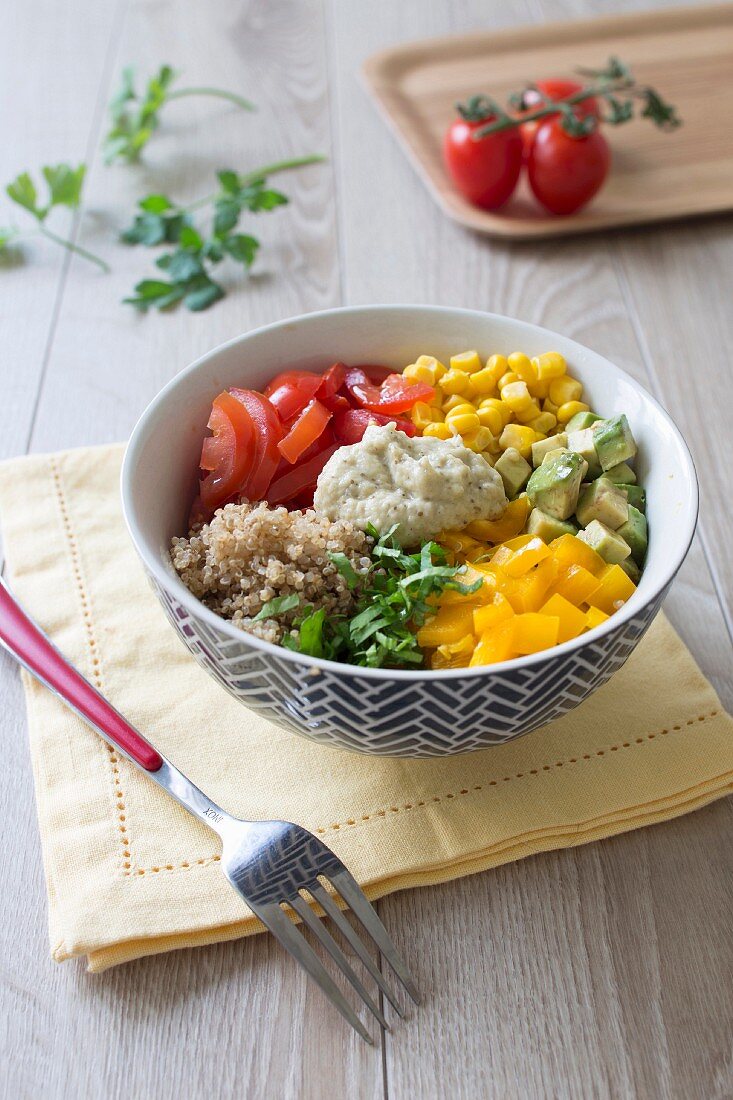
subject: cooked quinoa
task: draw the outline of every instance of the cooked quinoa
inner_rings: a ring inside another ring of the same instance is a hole
[[[355,606],[355,595],[328,556],[329,553],[344,553],[357,572],[365,572],[370,563],[369,550],[372,540],[349,522],[331,521],[314,511],[289,511],[284,507],[270,508],[265,502],[258,504],[229,504],[217,512],[209,523],[192,530],[187,538],[173,537],[171,551],[172,564],[191,592],[217,614],[232,621],[236,626],[274,644],[280,644],[286,632],[298,633],[293,624],[307,604],[315,610],[324,608],[328,615],[349,615]],[[268,601],[294,593],[301,595],[301,605],[275,619],[252,620]]]

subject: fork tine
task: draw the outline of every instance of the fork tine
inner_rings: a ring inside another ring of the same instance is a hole
[[[292,898],[288,902],[318,939],[323,947],[335,962],[351,985],[359,995],[382,1027],[389,1032],[389,1025],[381,1012],[352,968],[343,952],[321,920],[314,914],[309,904],[301,895]]]
[[[372,938],[409,994],[415,1004],[420,1004],[420,995],[405,965],[398,954],[383,924],[356,881],[346,868],[341,869],[329,875],[329,879]]]
[[[384,995],[400,1017],[404,1018],[405,1012],[397,1000],[387,981],[357,933],[322,885],[318,883],[310,888],[310,892],[349,943],[377,984]]]
[[[336,985],[315,953],[301,933],[278,905],[274,903],[263,906],[250,906],[260,920],[316,982],[347,1021],[368,1044],[373,1045],[373,1039]]]

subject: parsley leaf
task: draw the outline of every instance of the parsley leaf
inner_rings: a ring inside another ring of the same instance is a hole
[[[148,81],[143,94],[139,95],[135,88],[134,69],[127,66],[122,73],[120,86],[110,102],[109,109],[112,125],[102,145],[106,164],[121,160],[129,163],[138,161],[141,153],[160,124],[159,115],[161,110],[170,101],[192,95],[222,98],[246,110],[254,110],[253,104],[239,95],[212,87],[194,87],[170,89],[179,76],[169,65],[163,65]]]
[[[275,617],[278,615],[283,614],[299,606],[301,599],[297,592],[293,594],[277,597],[265,603],[259,612],[254,616],[253,621],[259,621]]]
[[[42,166],[41,172],[47,184],[48,196],[45,205],[40,204],[37,186],[28,171],[22,172],[5,187],[8,197],[36,219],[39,233],[60,246],[94,263],[107,273],[109,269],[107,264],[97,256],[71,241],[60,236],[46,227],[45,222],[53,207],[64,206],[73,209],[79,208],[86,169],[83,163],[74,168],[65,163]],[[22,236],[18,230],[3,230],[0,234],[0,249],[6,247],[9,241]]]
[[[167,195],[155,193],[141,199],[132,224],[121,234],[121,240],[132,245],[142,244],[151,247],[166,244],[178,246],[158,257],[155,264],[171,280],[144,279],[135,286],[135,294],[123,300],[144,312],[151,308],[165,309],[182,302],[185,307],[194,311],[207,309],[225,295],[224,289],[212,276],[212,268],[228,257],[248,270],[256,259],[260,245],[256,237],[237,231],[242,214],[270,211],[288,202],[286,196],[267,187],[267,175],[321,161],[322,157],[313,156],[275,163],[242,176],[228,168],[217,172],[219,190],[185,207],[177,204]],[[211,212],[210,229],[194,224],[193,211],[208,206]]]

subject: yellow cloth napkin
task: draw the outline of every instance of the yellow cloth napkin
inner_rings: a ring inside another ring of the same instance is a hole
[[[239,817],[291,819],[319,833],[348,865],[372,899],[401,888],[440,882],[542,851],[576,845],[685,813],[733,790],[733,722],[670,625],[660,616],[625,667],[601,690],[565,718],[512,743],[465,756],[421,761],[379,759],[323,748],[273,726],[234,701],[197,666],[173,632],[147,583],[122,523],[118,486],[121,446],[15,460],[0,466],[0,511],[11,582],[18,597],[72,661],[145,734],[215,800]],[[30,744],[48,892],[52,956],[58,960],[84,954],[94,971],[147,954],[242,936],[262,930],[220,874],[217,838],[180,808],[47,691],[26,676]]]

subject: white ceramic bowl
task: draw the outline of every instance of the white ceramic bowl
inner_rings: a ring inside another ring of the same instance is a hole
[[[567,338],[518,320],[463,309],[406,305],[345,308],[305,315],[249,332],[208,353],[176,376],[149,405],[133,432],[124,461],[122,483],[124,513],[135,547],[173,626],[200,663],[237,699],[278,723],[312,739],[356,751],[398,756],[431,756],[462,752],[498,743],[527,732],[573,708],[622,665],[653,618],[691,543],[697,516],[698,488],[691,456],[677,428],[655,400],[628,375],[597,354]],[[213,614],[186,589],[167,559],[171,536],[186,534],[186,518],[197,481],[197,465],[211,403],[216,394],[231,385],[259,389],[284,368],[323,369],[334,361],[383,363],[400,369],[422,352],[444,359],[469,347],[484,355],[521,350],[532,356],[554,349],[566,357],[571,373],[583,382],[593,408],[605,416],[626,413],[639,447],[637,474],[646,491],[650,537],[648,557],[638,590],[625,606],[599,628],[547,651],[484,668],[432,671],[372,670],[305,657],[254,638]]]

